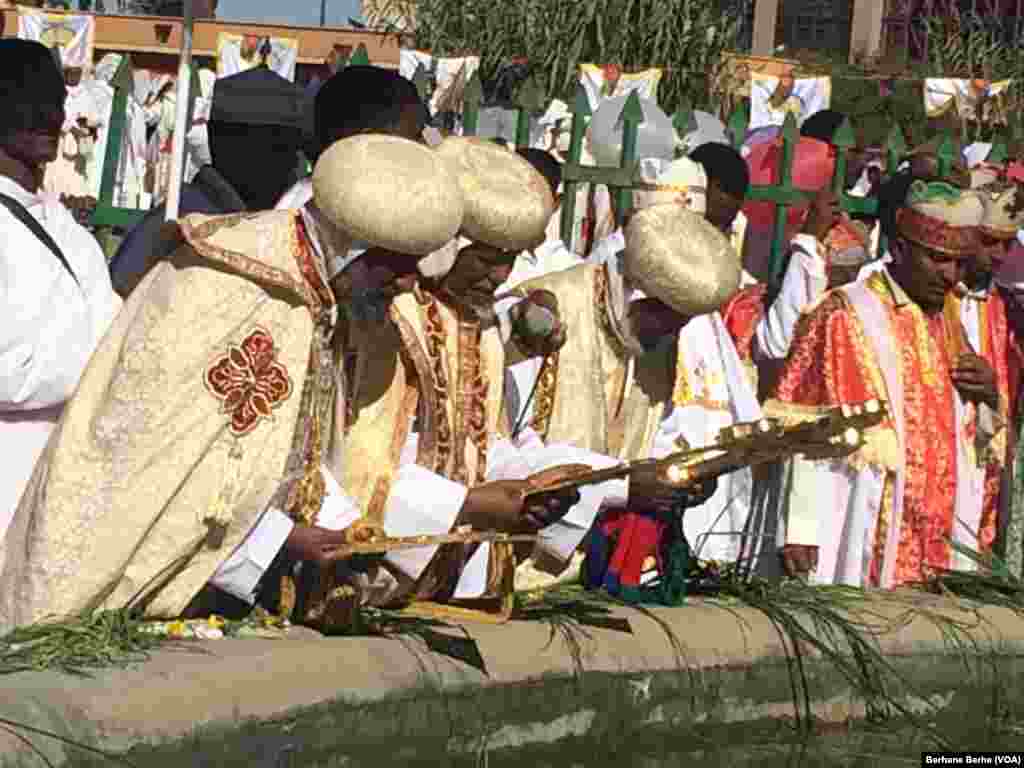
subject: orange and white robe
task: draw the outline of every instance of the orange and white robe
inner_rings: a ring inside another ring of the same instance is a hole
[[[789,419],[813,414],[824,408],[876,398],[888,402],[889,420],[868,434],[866,445],[850,458],[808,463],[815,470],[794,477],[794,483],[813,483],[813,497],[794,488],[789,499],[818,499],[814,509],[789,510],[788,543],[819,545],[818,582],[889,588],[921,580],[934,569],[970,567],[968,560],[955,556],[949,539],[975,549],[978,545],[979,512],[971,500],[981,492],[969,467],[969,436],[963,428],[965,407],[950,381],[951,358],[943,315],[926,316],[891,278],[885,269],[867,279],[830,292],[800,320],[772,402],[766,403],[766,413]]]

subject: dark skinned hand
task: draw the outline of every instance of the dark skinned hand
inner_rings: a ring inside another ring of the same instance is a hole
[[[284,544],[285,553],[293,560],[313,563],[319,566],[325,566],[328,562],[326,556],[328,552],[350,543],[360,543],[387,536],[384,530],[376,524],[360,520],[342,531],[334,531],[318,527],[299,524],[295,525]]]
[[[841,215],[838,197],[830,187],[826,187],[817,192],[811,202],[807,217],[802,228],[802,233],[810,235],[820,242],[824,241],[828,233],[836,223]]]
[[[669,514],[680,505],[689,507],[701,504],[711,497],[717,488],[717,480],[713,478],[687,487],[679,487],[666,483],[662,478],[656,465],[643,465],[630,475],[628,507],[633,511],[660,514]]]
[[[974,354],[963,354],[958,359],[951,373],[951,378],[956,388],[964,399],[971,402],[988,404],[993,410],[998,410],[999,398],[995,375],[990,365],[982,358]]]
[[[565,344],[566,338],[565,328],[560,319],[557,297],[552,292],[545,290],[534,290],[529,293],[525,299],[511,308],[510,313],[513,330],[513,338],[521,350],[528,356],[545,357],[559,350]],[[543,315],[537,311],[542,309],[555,317],[555,327],[553,331],[535,330],[542,327]]]
[[[459,518],[461,523],[468,524],[477,530],[491,530],[513,534],[532,533],[561,519],[580,499],[577,489],[560,490],[549,494],[536,494],[527,499],[527,494],[550,483],[564,478],[567,473],[589,471],[589,467],[582,465],[568,465],[547,470],[524,480],[506,480],[489,482],[470,489],[464,502]]]

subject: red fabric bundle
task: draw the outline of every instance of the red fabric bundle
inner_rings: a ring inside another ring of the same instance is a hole
[[[792,182],[797,189],[814,192],[829,184],[833,176],[835,167],[835,150],[831,145],[813,138],[801,137],[794,151]],[[780,182],[779,167],[782,155],[782,139],[754,145],[747,158],[751,186],[764,186],[775,185]],[[774,225],[776,207],[772,202],[748,201],[742,210],[748,219],[750,230],[756,232],[772,232]],[[786,240],[790,239],[801,227],[808,205],[789,207],[787,219]]]

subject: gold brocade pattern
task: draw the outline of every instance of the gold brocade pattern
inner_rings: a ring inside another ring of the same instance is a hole
[[[602,266],[594,271],[594,278],[595,284],[594,293],[597,304],[597,315],[601,328],[619,359],[624,360],[627,356],[627,351],[620,342],[618,333],[615,331],[609,303],[609,280],[606,266]]]
[[[87,610],[120,610],[130,603],[144,609],[146,617],[171,618],[180,615],[279,494],[296,433],[303,420],[300,397],[289,397],[244,437],[244,457],[238,459],[237,440],[226,427],[222,402],[210,396],[201,374],[212,360],[256,325],[266,330],[274,340],[275,360],[291,375],[296,391],[305,389],[311,348],[317,344],[319,314],[305,297],[296,260],[294,214],[272,212],[254,216],[206,220],[190,216],[182,229],[190,240],[150,270],[126,301],[93,354],[34,473],[8,531],[0,584],[0,627],[31,624],[48,615],[72,615]],[[209,547],[209,526],[203,516],[219,489],[226,489],[224,509],[214,511],[224,521],[217,547]],[[246,254],[228,269],[222,254]]]
[[[912,338],[915,349],[915,354],[920,366],[920,374],[928,387],[935,387],[939,385],[934,340],[929,329],[929,324],[926,320],[924,314],[916,304],[909,304],[901,308],[901,313],[906,312],[911,314]],[[869,278],[867,285],[880,299],[889,305],[893,304],[893,298],[885,277],[880,272],[876,272]],[[943,337],[945,340],[945,328],[943,328]]]
[[[546,441],[554,406],[558,382],[559,358],[559,352],[556,351],[544,359],[538,378],[534,412],[531,422],[531,428]]]
[[[428,359],[432,374],[430,388],[436,416],[435,433],[436,446],[432,471],[446,476],[453,449],[453,437],[448,415],[448,394],[451,388],[445,363],[447,356],[447,335],[436,300],[430,295],[418,288],[416,292],[416,298],[421,310],[421,317],[425,334]]]
[[[868,580],[869,586],[877,588],[881,586],[885,547],[892,523],[894,480],[892,473],[887,473],[884,484],[880,508],[878,512],[875,535],[872,550],[872,557],[869,565]]]
[[[677,349],[676,372],[676,379],[672,397],[673,403],[677,406],[684,406],[694,400],[694,393],[688,372],[688,366],[685,357],[684,344],[679,344]]]
[[[460,318],[458,346],[459,380],[457,388],[455,421],[462,444],[458,446],[459,461],[456,470],[456,480],[469,486],[485,482],[488,450],[488,438],[487,397],[489,384],[482,370],[481,357],[481,342],[482,330],[479,322]],[[475,476],[471,479],[465,459],[465,440],[471,441],[476,453]]]
[[[229,344],[227,351],[209,365],[204,374],[204,383],[208,391],[222,403],[223,413],[230,417],[229,428],[233,436],[240,437],[252,432],[262,420],[271,418],[272,414],[292,393],[293,385],[286,368],[275,360],[276,354],[271,333],[257,326],[238,344]]]

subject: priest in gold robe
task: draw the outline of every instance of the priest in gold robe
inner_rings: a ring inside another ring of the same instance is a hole
[[[328,280],[346,265],[351,237],[324,238],[298,210],[216,217],[192,216],[180,223],[183,245],[151,271],[131,296],[97,350],[34,473],[0,551],[0,630],[91,610],[132,608],[148,616],[166,618],[190,613],[208,583],[249,604],[271,563],[281,552],[292,561],[317,561],[325,550],[345,543],[369,526],[355,524],[363,512],[341,493],[330,457],[336,374],[332,345],[339,313]],[[318,202],[344,197],[355,209],[392,231],[404,221],[404,237],[385,244],[410,263],[451,239],[462,222],[461,193],[430,150],[405,141],[418,152],[410,165],[384,155],[364,154],[358,175],[320,174]]]
[[[382,298],[376,311],[354,311],[337,343],[343,355],[347,387],[345,429],[337,450],[340,483],[370,521],[380,524],[390,536],[446,534],[460,527],[521,533],[542,530],[578,500],[575,494],[535,504],[523,503],[533,475],[541,469],[568,463],[561,454],[525,461],[519,447],[511,442],[502,409],[505,363],[503,342],[497,325],[489,317],[495,289],[506,280],[518,253],[541,242],[554,205],[549,185],[525,160],[492,143],[467,139],[448,139],[435,151],[459,182],[466,208],[460,232],[470,244],[458,250],[446,249],[455,263],[430,265],[433,276]],[[484,543],[477,545],[450,544],[388,553],[381,567],[358,581],[368,603],[385,604],[414,601],[502,612],[513,563],[507,551]],[[353,214],[344,204],[327,211],[340,223]],[[320,162],[333,163],[334,148]]]

